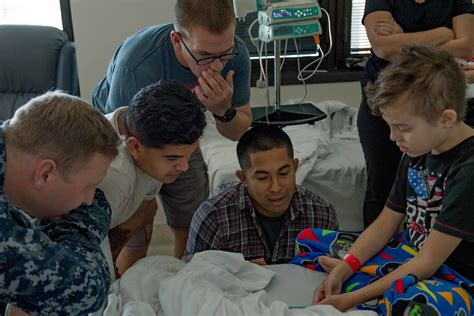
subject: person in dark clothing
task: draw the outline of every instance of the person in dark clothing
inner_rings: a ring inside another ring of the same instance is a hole
[[[474,10],[471,0],[396,0],[367,0],[363,20],[372,49],[372,53],[367,63],[361,83],[362,91],[362,100],[359,111],[357,124],[361,143],[366,161],[368,178],[367,187],[363,210],[364,214],[364,226],[368,227],[382,211],[396,174],[397,167],[401,157],[401,153],[389,137],[389,128],[382,118],[372,115],[369,110],[366,99],[366,87],[369,82],[375,82],[380,72],[389,64],[391,59],[398,53],[401,45],[406,44],[431,44],[442,47],[459,59],[466,60],[471,59],[474,42]]]

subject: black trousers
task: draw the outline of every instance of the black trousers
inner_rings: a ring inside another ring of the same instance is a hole
[[[384,207],[394,181],[399,162],[401,158],[402,154],[394,142],[390,140],[390,131],[389,127],[381,117],[372,115],[369,111],[365,96],[363,97],[358,114],[357,123],[359,135],[365,158],[367,174],[367,188],[363,208],[363,213],[364,227],[368,227],[378,216]]]
[[[357,124],[360,140],[363,150],[366,162],[367,178],[367,188],[363,208],[363,213],[364,227],[369,226],[378,216],[384,207],[394,181],[398,167],[402,154],[394,142],[390,140],[390,131],[389,127],[381,117],[375,116],[370,113],[365,97],[363,97],[358,114]],[[469,99],[467,108],[465,122],[472,127],[474,127],[474,99]]]

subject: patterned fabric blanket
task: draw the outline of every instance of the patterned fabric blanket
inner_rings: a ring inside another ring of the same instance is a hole
[[[359,309],[372,310],[383,315],[431,315],[442,316],[451,315],[456,316],[473,315],[474,283],[447,266],[443,265],[432,278],[420,282],[414,275],[409,275],[394,282],[391,288],[385,292],[383,296],[376,300],[358,306]],[[319,256],[328,256],[342,259],[359,235],[355,233],[340,232],[318,229],[305,229],[297,236],[297,246],[300,253],[290,262],[318,271],[324,271],[317,261]],[[350,292],[361,288],[391,272],[399,266],[414,257],[418,253],[410,245],[407,239],[407,233],[402,233],[393,237],[385,248],[363,265],[360,270],[348,279],[343,285],[342,292]]]

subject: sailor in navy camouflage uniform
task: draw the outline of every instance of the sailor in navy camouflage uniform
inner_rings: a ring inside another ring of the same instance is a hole
[[[0,305],[9,303],[33,315],[74,315],[85,314],[98,310],[107,296],[111,278],[106,259],[99,246],[108,231],[111,218],[111,209],[101,190],[95,192],[92,204],[81,206],[58,219],[35,219],[13,206],[6,194],[6,168],[7,154],[3,124],[0,128]]]

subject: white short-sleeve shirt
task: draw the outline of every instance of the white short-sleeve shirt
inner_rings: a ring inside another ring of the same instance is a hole
[[[111,228],[113,228],[129,219],[141,204],[143,200],[150,200],[156,197],[163,184],[159,181],[154,179],[146,174],[134,164],[134,160],[128,151],[124,135],[119,135],[123,141],[119,146],[119,151],[118,155],[112,162],[103,181],[99,184],[98,188],[102,190],[111,206],[112,212]],[[106,116],[112,124],[115,130],[119,133],[117,121],[119,114],[126,111],[128,107],[121,107]]]

